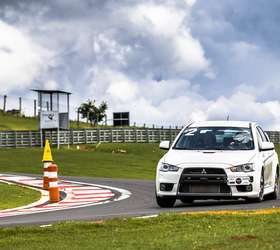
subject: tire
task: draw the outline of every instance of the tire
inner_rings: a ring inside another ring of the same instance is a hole
[[[259,194],[257,198],[247,198],[247,201],[252,202],[262,202],[264,199],[264,171],[262,168],[262,171],[260,181],[260,190]]]
[[[162,197],[156,196],[156,200],[158,205],[159,206],[163,208],[168,208],[173,207],[176,201],[176,198],[168,197]]]
[[[180,201],[183,203],[193,203],[194,199],[190,197],[183,197],[179,199],[181,200]]]
[[[277,200],[279,196],[279,173],[278,169],[277,169],[275,177],[275,182],[274,189],[273,193],[268,194],[266,198],[267,199],[273,200]]]

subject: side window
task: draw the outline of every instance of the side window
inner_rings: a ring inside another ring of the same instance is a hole
[[[264,135],[265,137],[267,142],[270,142],[270,140],[268,136],[263,130],[260,126],[259,128],[260,130]]]
[[[261,137],[259,139],[264,142],[268,142],[269,141],[262,129],[259,127],[257,127],[258,136]]]
[[[262,138],[258,129],[256,130],[257,134],[257,138],[259,143],[263,142],[262,141]]]

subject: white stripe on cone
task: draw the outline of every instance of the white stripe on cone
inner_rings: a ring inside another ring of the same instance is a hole
[[[58,187],[58,182],[56,181],[52,182],[49,182],[49,188],[53,188]]]
[[[58,177],[57,172],[48,172],[48,177],[51,178],[57,178]]]
[[[44,162],[44,165],[43,163],[44,168],[47,168],[51,165],[53,164],[50,162]]]

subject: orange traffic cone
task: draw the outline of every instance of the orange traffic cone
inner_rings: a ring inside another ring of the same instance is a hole
[[[48,166],[48,173],[49,191],[49,201],[52,202],[57,202],[60,200],[60,196],[58,184],[58,169],[57,165],[53,164],[52,164]]]
[[[43,160],[43,168],[44,166],[43,175],[43,189],[48,190],[49,186],[48,175],[48,168],[53,162],[53,160],[50,145],[48,140],[46,140],[44,149]]]

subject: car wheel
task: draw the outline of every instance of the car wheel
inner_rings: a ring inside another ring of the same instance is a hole
[[[260,202],[264,200],[264,171],[262,168],[262,171],[260,179],[260,190],[259,194],[257,198],[248,198],[247,200],[250,202]]]
[[[275,177],[275,182],[274,189],[273,193],[272,193],[266,196],[268,197],[265,198],[273,200],[277,200],[279,196],[279,176],[278,169],[277,169]]]
[[[183,197],[179,199],[181,200],[180,201],[183,203],[193,203],[194,199],[190,197]]]
[[[158,205],[159,206],[163,208],[166,208],[173,207],[175,203],[176,199],[177,198],[167,197],[162,197],[156,196],[156,200]]]

